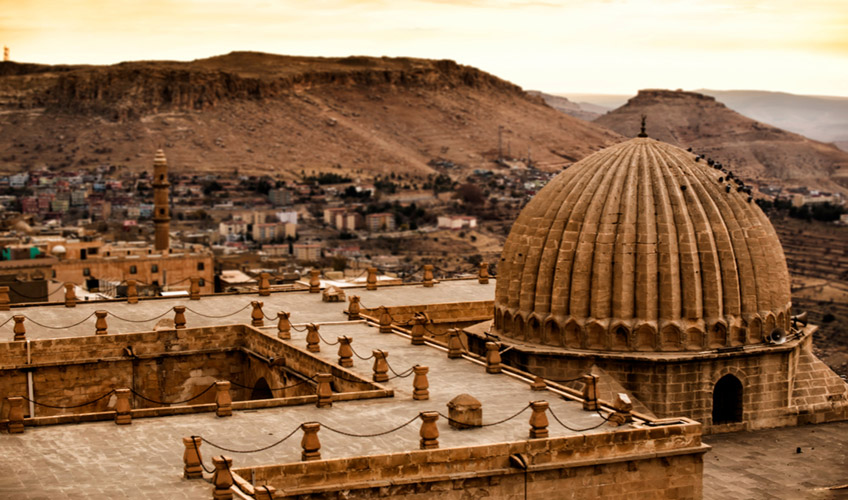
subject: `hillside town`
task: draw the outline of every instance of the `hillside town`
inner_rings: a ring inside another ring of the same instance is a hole
[[[434,160],[438,173],[420,181],[392,174],[388,178],[356,179],[334,173],[305,174],[299,182],[277,180],[269,176],[179,174],[170,166],[167,187],[171,252],[180,251],[206,256],[201,278],[203,290],[218,291],[256,285],[260,273],[268,272],[276,284],[294,284],[312,267],[356,275],[371,266],[403,278],[421,277],[421,267],[432,256],[439,256],[438,274],[444,276],[474,273],[480,262],[495,257],[509,228],[505,225],[554,174],[518,160],[493,162],[492,170],[474,169],[467,174],[451,162]],[[187,289],[191,269],[152,264],[143,271],[131,263],[120,269],[98,270],[79,264],[101,258],[144,254],[153,235],[155,181],[152,170],[134,173],[110,164],[87,170],[56,170],[47,168],[0,177],[0,203],[2,207],[4,281],[11,288],[13,301],[49,300],[47,292],[66,282],[78,286],[80,296],[122,296],[126,279],[134,279],[147,286],[144,293],[154,295]],[[46,285],[33,287],[28,281],[41,278]],[[418,241],[414,249],[405,242]],[[20,272],[31,267],[39,272]]]

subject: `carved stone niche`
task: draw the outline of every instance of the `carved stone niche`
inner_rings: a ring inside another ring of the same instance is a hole
[[[456,429],[466,429],[478,427],[482,426],[482,406],[479,400],[468,394],[460,394],[452,399],[447,405],[450,419],[449,424]]]

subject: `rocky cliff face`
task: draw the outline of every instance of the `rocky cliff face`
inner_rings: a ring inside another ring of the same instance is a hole
[[[123,63],[111,66],[51,66],[4,63],[0,66],[0,169],[11,170],[38,167],[61,168],[109,164],[148,169],[149,157],[159,144],[165,147],[173,164],[200,171],[238,168],[245,172],[273,170],[282,173],[340,168],[375,173],[404,169],[424,175],[432,171],[427,162],[439,157],[470,168],[489,167],[497,149],[499,125],[502,129],[503,145],[517,157],[530,156],[544,168],[561,168],[565,158],[578,159],[619,139],[614,132],[562,115],[513,84],[479,70],[447,60],[438,61],[402,58],[306,58],[254,53],[233,53],[191,62],[149,61]]]
[[[845,191],[848,181],[842,171],[848,169],[848,154],[835,147],[753,120],[731,110],[711,96],[690,92],[651,89],[641,91],[623,106],[593,121],[626,136],[633,137],[639,133],[642,115],[647,117],[647,133],[651,137],[684,147],[692,147],[695,152],[703,153],[729,166],[737,174],[750,179],[758,179],[788,185],[807,185],[823,189]]]
[[[346,87],[392,86],[413,89],[446,89],[462,87],[516,94],[523,93],[519,87],[472,67],[463,66],[449,60],[391,59],[385,58],[351,57],[339,59],[310,58],[306,59],[253,53],[232,53],[225,56],[193,62],[133,62],[104,67],[50,66],[8,63],[1,67],[0,75],[7,77],[4,87],[17,89],[20,106],[100,114],[116,120],[140,118],[146,114],[169,110],[206,110],[227,101],[275,99],[323,86]],[[41,78],[40,85],[27,89],[19,83],[32,83],[36,76]]]

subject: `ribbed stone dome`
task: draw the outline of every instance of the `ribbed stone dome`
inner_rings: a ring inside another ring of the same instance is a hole
[[[522,210],[507,239],[499,265],[495,304],[495,334],[530,343],[577,349],[633,351],[696,351],[758,343],[776,327],[789,329],[790,283],[781,243],[766,216],[727,173],[696,160],[696,155],[650,138],[636,138],[595,153],[567,169],[548,184]]]

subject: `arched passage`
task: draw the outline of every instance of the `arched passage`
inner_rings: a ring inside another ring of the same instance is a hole
[[[729,373],[720,379],[714,387],[713,396],[712,424],[720,424],[738,422],[742,422],[743,408],[743,401],[742,403],[743,389],[742,384],[739,379]]]
[[[264,377],[257,380],[252,390],[250,397],[251,400],[271,399],[274,397],[270,388],[267,382]]]

